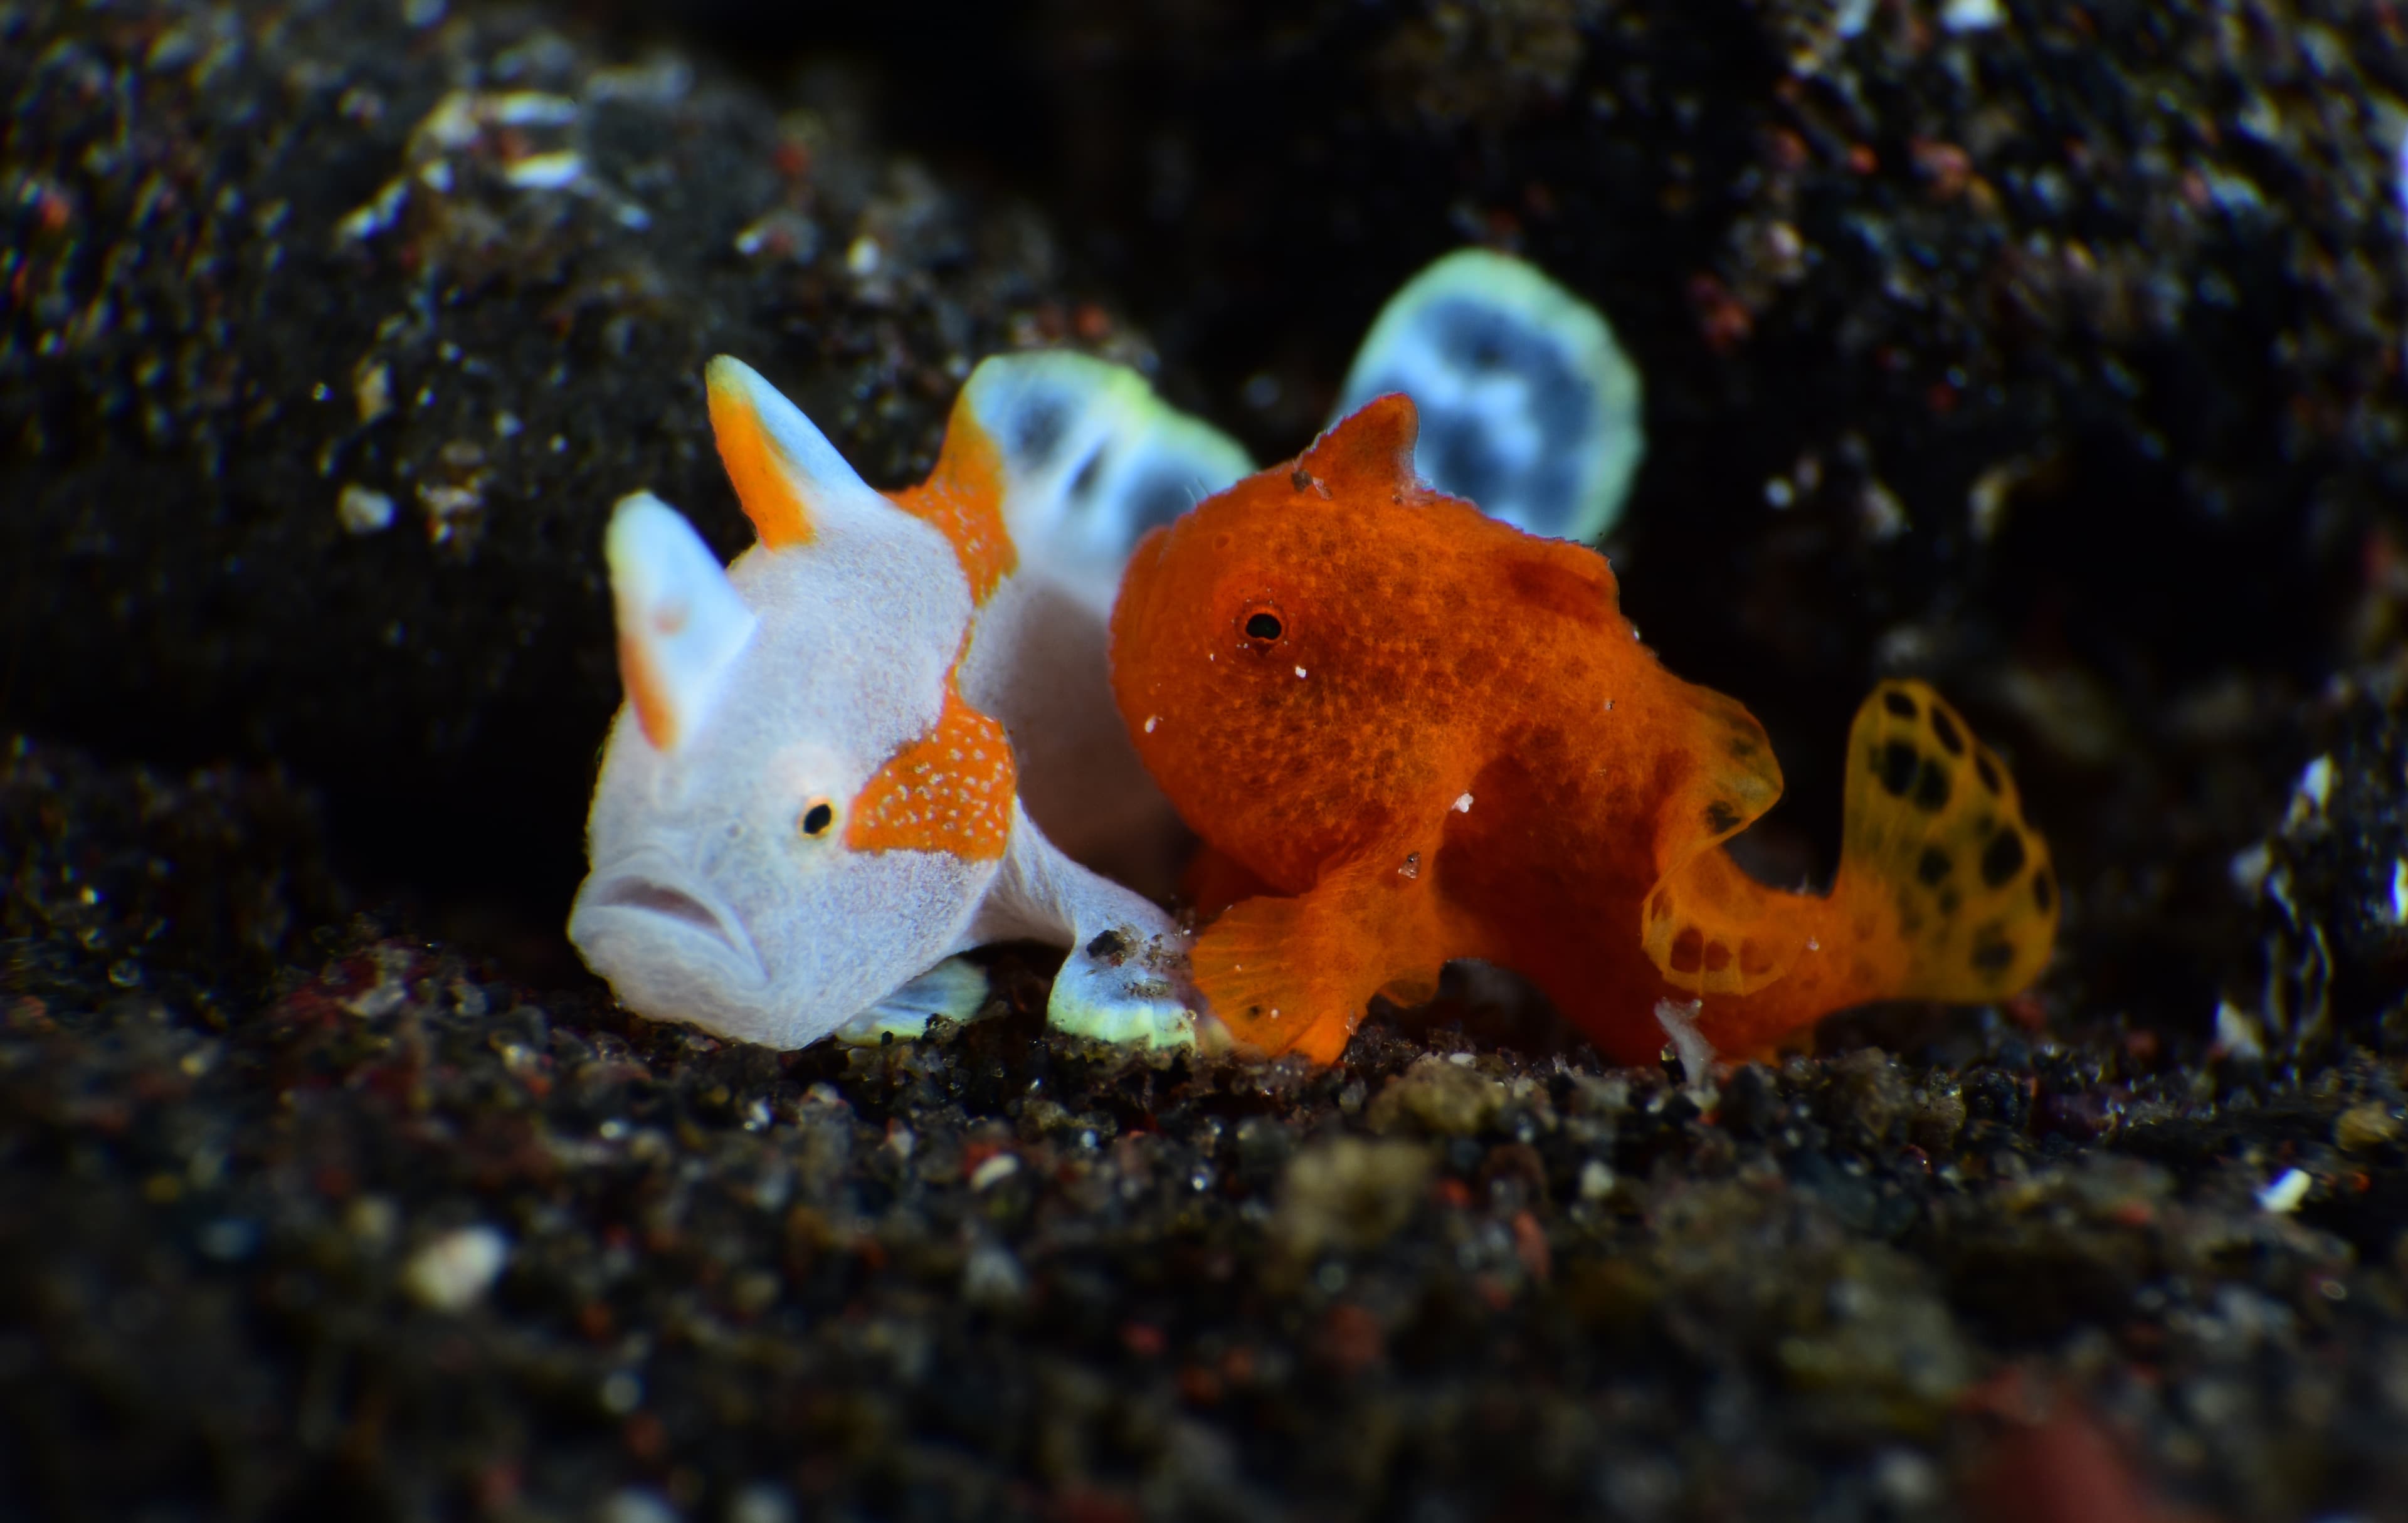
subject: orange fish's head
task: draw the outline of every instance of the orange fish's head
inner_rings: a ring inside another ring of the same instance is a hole
[[[1302,457],[1243,480],[1141,541],[1125,576],[1111,625],[1114,695],[1141,757],[1192,827],[1276,886],[1294,893],[1311,883],[1322,861],[1390,816],[1414,808],[1443,769],[1446,722],[1461,682],[1445,639],[1466,558],[1491,536],[1514,536],[1468,504],[1427,490],[1412,471],[1417,416],[1408,397],[1387,395],[1333,426]]]

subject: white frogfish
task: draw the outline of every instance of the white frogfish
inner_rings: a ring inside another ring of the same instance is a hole
[[[773,1047],[918,1034],[934,1014],[967,1019],[985,999],[984,976],[953,955],[988,942],[1025,939],[1070,948],[1048,1000],[1053,1024],[1108,1040],[1172,1046],[1196,1040],[1181,933],[1155,904],[1070,859],[1038,821],[1038,804],[1097,851],[1159,835],[1170,819],[1114,719],[1103,669],[1104,621],[1133,523],[1164,522],[1248,468],[1243,452],[1214,431],[1159,404],[1134,372],[1071,353],[990,358],[974,372],[954,407],[939,461],[924,483],[889,496],[870,489],[804,415],[746,365],[722,355],[707,370],[715,440],[758,541],[724,570],[682,516],[645,492],[620,501],[606,537],[625,702],[609,733],[588,821],[589,874],[571,909],[569,939],[631,1010]]]

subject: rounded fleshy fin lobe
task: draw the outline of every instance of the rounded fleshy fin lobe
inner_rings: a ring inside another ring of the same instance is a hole
[[[936,527],[952,546],[968,579],[974,602],[984,605],[1001,581],[1018,568],[1017,553],[1004,518],[1005,478],[1000,450],[969,406],[967,389],[953,409],[938,461],[923,483],[890,495],[896,507]]]
[[[1297,462],[1295,479],[1298,491],[1332,495],[1385,493],[1402,499],[1424,490],[1414,466],[1414,448],[1419,427],[1417,408],[1412,398],[1399,393],[1375,397],[1326,430]]]
[[[1865,959],[1895,979],[1895,986],[1867,991],[1867,997],[1975,1002],[2012,996],[2034,981],[2050,958],[2060,912],[2057,886],[2044,842],[2025,822],[2013,778],[1929,685],[1914,680],[1881,682],[1860,709],[1850,732],[1844,798],[1842,860],[1832,898],[1851,921],[1874,927]]]
[[[1423,413],[1416,465],[1436,490],[1476,502],[1493,516],[1536,534],[1570,539],[1593,539],[1613,526],[1643,452],[1641,377],[1597,310],[1521,259],[1469,248],[1440,258],[1406,283],[1385,305],[1359,349],[1340,395],[1340,414],[1384,392],[1412,395]]]
[[[1108,606],[1121,568],[1141,537],[1254,470],[1243,449],[1221,432],[1159,400],[1142,376],[1125,366],[1068,352],[1035,352],[994,356],[981,363],[965,386],[954,419],[970,414],[997,447],[1003,463],[1005,524],[1026,562],[1045,566],[1093,594],[1097,608]]]
[[[1760,725],[1736,701],[1695,684],[1676,683],[1679,698],[1688,706],[1687,772],[1662,797],[1654,831],[1658,878],[1642,909],[1642,948],[1670,984],[1695,994],[1751,994],[1786,973],[1804,941],[1803,927],[1766,920],[1760,910],[1764,891],[1718,851],[1712,850],[1763,814],[1782,795],[1783,778]]]
[[[1016,773],[1010,744],[1000,723],[967,703],[950,680],[936,726],[889,756],[853,799],[843,843],[855,852],[914,851],[941,852],[970,862],[1003,858],[1010,841]]]
[[[705,367],[709,407],[716,445],[742,507],[763,546],[776,551],[808,543],[833,521],[883,509],[885,500],[867,486],[808,417],[751,367],[730,356],[719,355]]]
[[[710,549],[681,515],[646,491],[622,498],[613,510],[604,545],[612,590],[622,681],[645,739],[659,751],[672,752],[698,728],[724,682],[725,675],[757,624]]]
[[[1265,1058],[1295,1051],[1324,1066],[1338,1060],[1364,1013],[1372,989],[1344,989],[1329,975],[1333,959],[1317,955],[1310,916],[1298,899],[1266,895],[1242,901],[1225,912],[1201,933],[1189,953],[1196,984],[1234,1042]]]

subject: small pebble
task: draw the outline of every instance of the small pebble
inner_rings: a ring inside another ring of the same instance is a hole
[[[2305,1171],[2295,1168],[2288,1170],[2258,1193],[2258,1200],[2262,1209],[2274,1214],[2286,1214],[2296,1211],[2305,1199],[2313,1183],[2312,1178]]]
[[[337,507],[338,521],[348,533],[358,536],[380,532],[391,526],[395,515],[395,504],[389,495],[352,483],[345,485],[338,496]]]
[[[597,1512],[597,1523],[680,1523],[680,1514],[666,1499],[649,1489],[627,1487],[615,1492],[606,1499]]]
[[[451,1313],[463,1312],[481,1299],[505,1267],[510,1248],[507,1238],[496,1229],[481,1225],[450,1231],[432,1240],[414,1253],[402,1271],[402,1285],[414,1300],[432,1309]]]

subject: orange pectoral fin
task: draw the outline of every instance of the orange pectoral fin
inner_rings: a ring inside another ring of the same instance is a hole
[[[1302,900],[1265,896],[1248,899],[1226,912],[1199,936],[1190,952],[1196,984],[1237,1042],[1268,1058],[1294,1050],[1323,1065],[1338,1060],[1362,1014],[1369,992],[1356,999],[1327,975],[1331,961]]]
[[[1404,849],[1375,851],[1367,861],[1333,870],[1304,895],[1293,898],[1266,895],[1240,901],[1204,930],[1190,952],[1197,984],[1238,1042],[1270,1056],[1294,1050],[1322,1064],[1337,1061],[1372,997],[1385,988],[1403,994],[1434,989],[1448,951],[1439,928],[1436,899],[1426,877],[1402,878],[1388,863],[1408,857]],[[1435,860],[1434,845],[1422,859]]]

